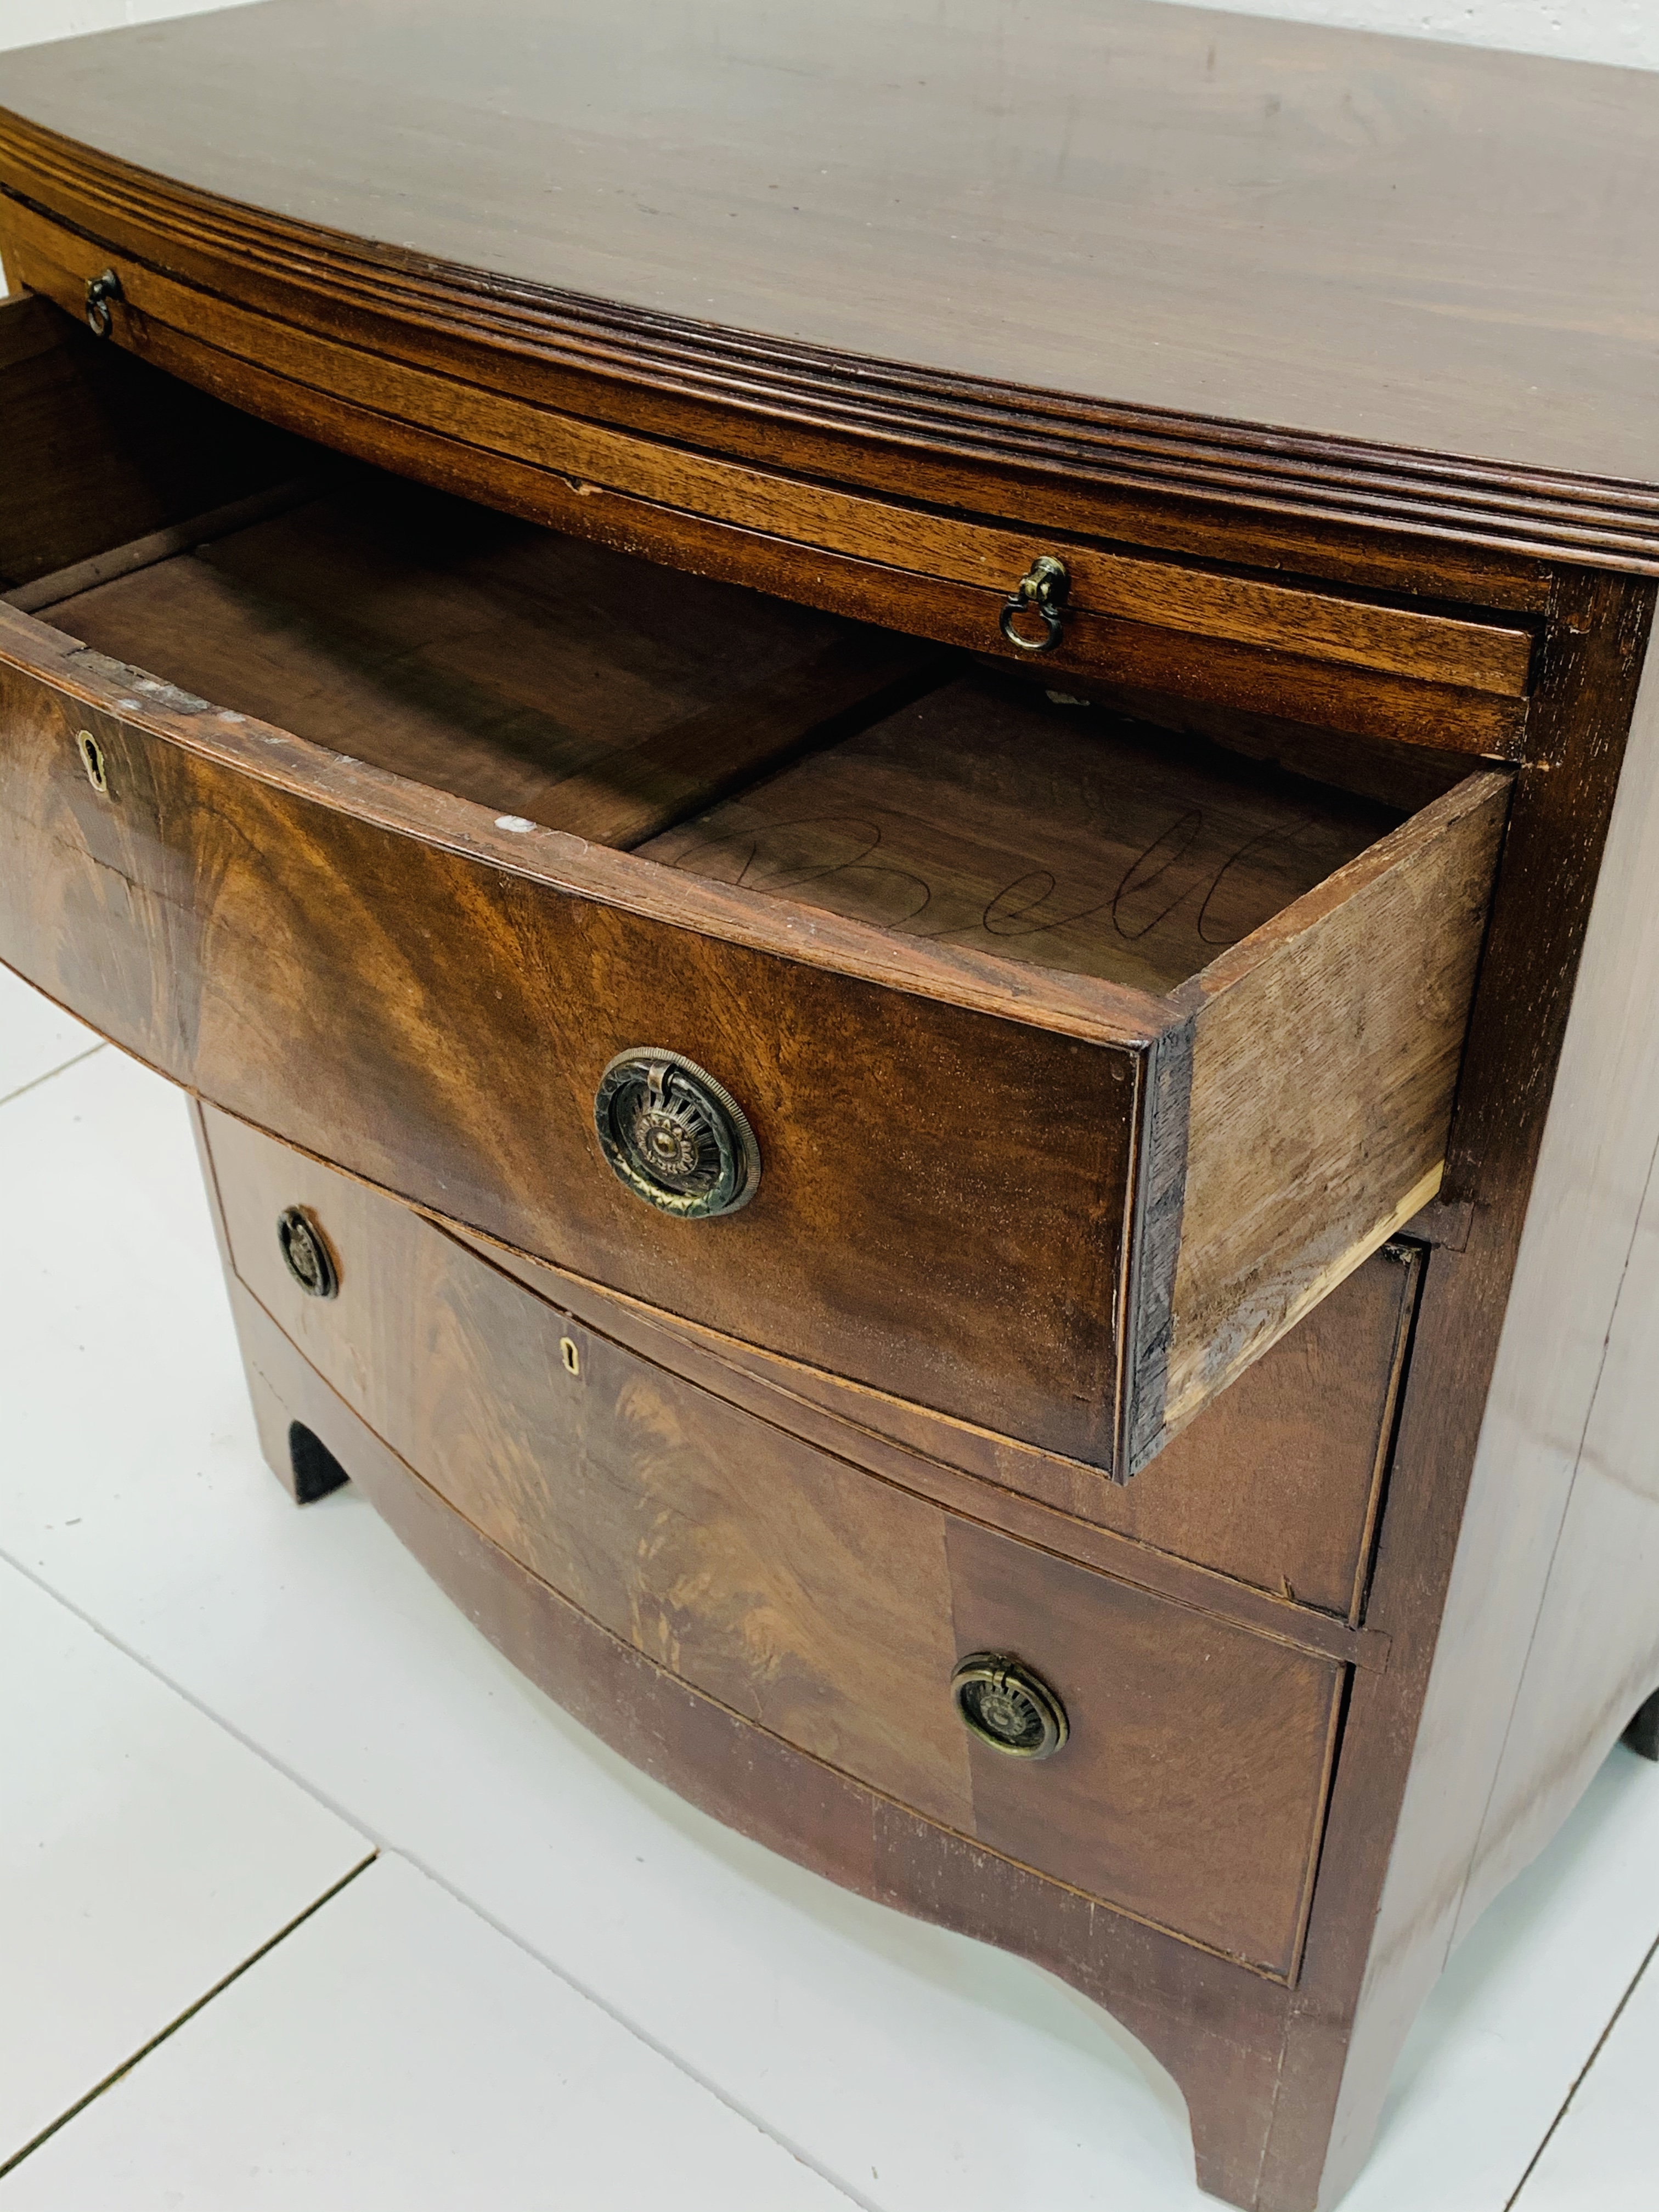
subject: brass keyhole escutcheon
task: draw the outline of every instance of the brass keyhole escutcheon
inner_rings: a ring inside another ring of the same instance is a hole
[[[574,1340],[568,1336],[563,1336],[558,1340],[562,1364],[568,1373],[574,1377],[580,1376],[580,1361],[579,1349]]]
[[[1070,1728],[1059,1695],[1033,1670],[1010,1655],[979,1652],[963,1659],[952,1673],[951,1692],[960,1718],[973,1735],[995,1749],[1018,1757],[1039,1759],[1053,1755],[1065,1744]]]
[[[1006,641],[1020,651],[1038,655],[1053,650],[1060,642],[1071,580],[1063,562],[1051,556],[1037,556],[1002,605],[999,629]],[[1035,615],[1043,625],[1042,635],[1033,635],[1015,626],[1030,615]]]
[[[753,1130],[738,1103],[718,1080],[687,1057],[662,1048],[635,1048],[617,1055],[604,1070],[595,1098],[595,1127],[605,1158],[625,1188],[663,1212],[684,1219],[707,1218],[736,1212],[752,1199],[761,1177],[761,1158]]]
[[[308,1296],[331,1299],[338,1291],[338,1277],[334,1261],[321,1231],[301,1208],[289,1206],[277,1218],[277,1237],[283,1261],[291,1277]]]
[[[112,269],[106,269],[97,276],[88,281],[85,297],[85,311],[87,322],[94,335],[100,338],[109,337],[112,327],[112,304],[124,298],[120,279]]]
[[[75,743],[84,770],[91,787],[100,795],[108,796],[107,763],[102,747],[92,732],[84,729],[76,732]]]

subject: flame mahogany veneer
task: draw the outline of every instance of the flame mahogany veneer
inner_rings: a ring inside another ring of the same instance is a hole
[[[1659,564],[1649,336],[1659,79],[1124,1],[1054,9],[1014,42],[997,4],[793,9],[522,10],[512,0],[270,3],[9,55],[0,67],[0,957],[194,1095],[204,1158],[264,1449],[299,1498],[348,1475],[515,1662],[632,1759],[742,1830],[867,1894],[1040,1960],[1124,2021],[1182,2085],[1204,2186],[1256,2212],[1333,2205],[1365,2155],[1395,2053],[1468,1905],[1547,1836],[1659,1676],[1639,1548],[1570,1515],[1560,1455],[1479,1444],[1501,1348],[1559,1389],[1540,1425],[1580,1436],[1589,1402],[1521,1245],[1565,1254],[1553,1293],[1599,1343],[1632,1231],[1639,1132],[1595,1077],[1631,1045],[1617,954],[1659,906],[1632,842],[1653,733],[1636,712]],[[760,1176],[724,1218],[667,1218],[611,1173],[593,1104],[616,1054],[639,1046],[696,1061],[747,1117]],[[1018,1760],[964,1728],[952,1674],[983,1653],[1029,1670],[1056,1751]],[[1540,1146],[1553,1093],[1583,1120],[1583,1183]],[[1528,1665],[1550,1670],[1549,1730],[1510,1729]],[[1590,1586],[1604,1633],[1574,1634],[1557,1593]],[[1597,878],[1599,940],[1561,1058]]]

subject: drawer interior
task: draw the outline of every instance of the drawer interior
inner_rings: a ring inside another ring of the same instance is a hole
[[[641,846],[644,857],[897,931],[1159,993],[1171,990],[1398,826],[1402,812],[1069,699],[1057,702],[1033,685],[976,670]]]
[[[118,546],[251,501],[301,476],[321,459],[314,447],[180,383],[147,363],[94,342],[42,299],[26,296],[0,301],[0,430],[6,457],[0,472],[0,595],[12,597],[47,578],[72,582],[62,574]]]
[[[51,622],[112,659],[143,665],[188,691],[453,795],[690,872],[913,937],[1167,994],[1384,837],[1409,810],[1005,674],[918,641],[556,534],[375,473],[353,471],[319,496],[50,604]],[[1421,797],[1425,765],[1412,760],[1409,788]]]
[[[136,662],[200,696],[458,797],[626,848],[800,744],[835,732],[848,708],[880,707],[938,662],[933,650],[752,592],[665,569],[367,471],[304,503],[51,605],[51,622],[114,659]]]

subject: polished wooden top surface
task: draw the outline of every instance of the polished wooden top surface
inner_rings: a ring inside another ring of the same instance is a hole
[[[1659,76],[1116,0],[265,0],[260,4],[0,56],[0,105],[82,143],[213,194],[467,267],[720,326],[1017,385],[1589,476],[1659,482]]]

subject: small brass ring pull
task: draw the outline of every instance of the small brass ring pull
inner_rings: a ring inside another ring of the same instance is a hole
[[[705,1218],[736,1212],[752,1199],[761,1177],[761,1158],[752,1128],[735,1099],[711,1074],[682,1055],[660,1048],[636,1048],[616,1055],[604,1071],[595,1098],[595,1127],[605,1157],[623,1187],[661,1212],[683,1219]]]
[[[108,338],[112,326],[112,303],[124,298],[120,279],[113,270],[107,269],[87,283],[85,301],[86,320],[94,335],[100,338]]]
[[[333,1259],[319,1231],[300,1207],[289,1206],[277,1218],[277,1236],[283,1261],[291,1277],[308,1296],[330,1299],[337,1294],[338,1279]]]
[[[1051,556],[1037,556],[1003,605],[999,623],[1002,636],[1018,650],[1031,653],[1042,653],[1053,650],[1060,640],[1070,580],[1065,564]],[[1045,627],[1041,637],[1026,636],[1015,628],[1016,618],[1027,611],[1036,613]]]
[[[1069,1733],[1066,1715],[1058,1695],[1032,1670],[1008,1655],[981,1652],[961,1660],[951,1676],[951,1692],[959,1716],[970,1732],[994,1749],[1016,1756],[1036,1759],[1048,1758],[1062,1747]]]

